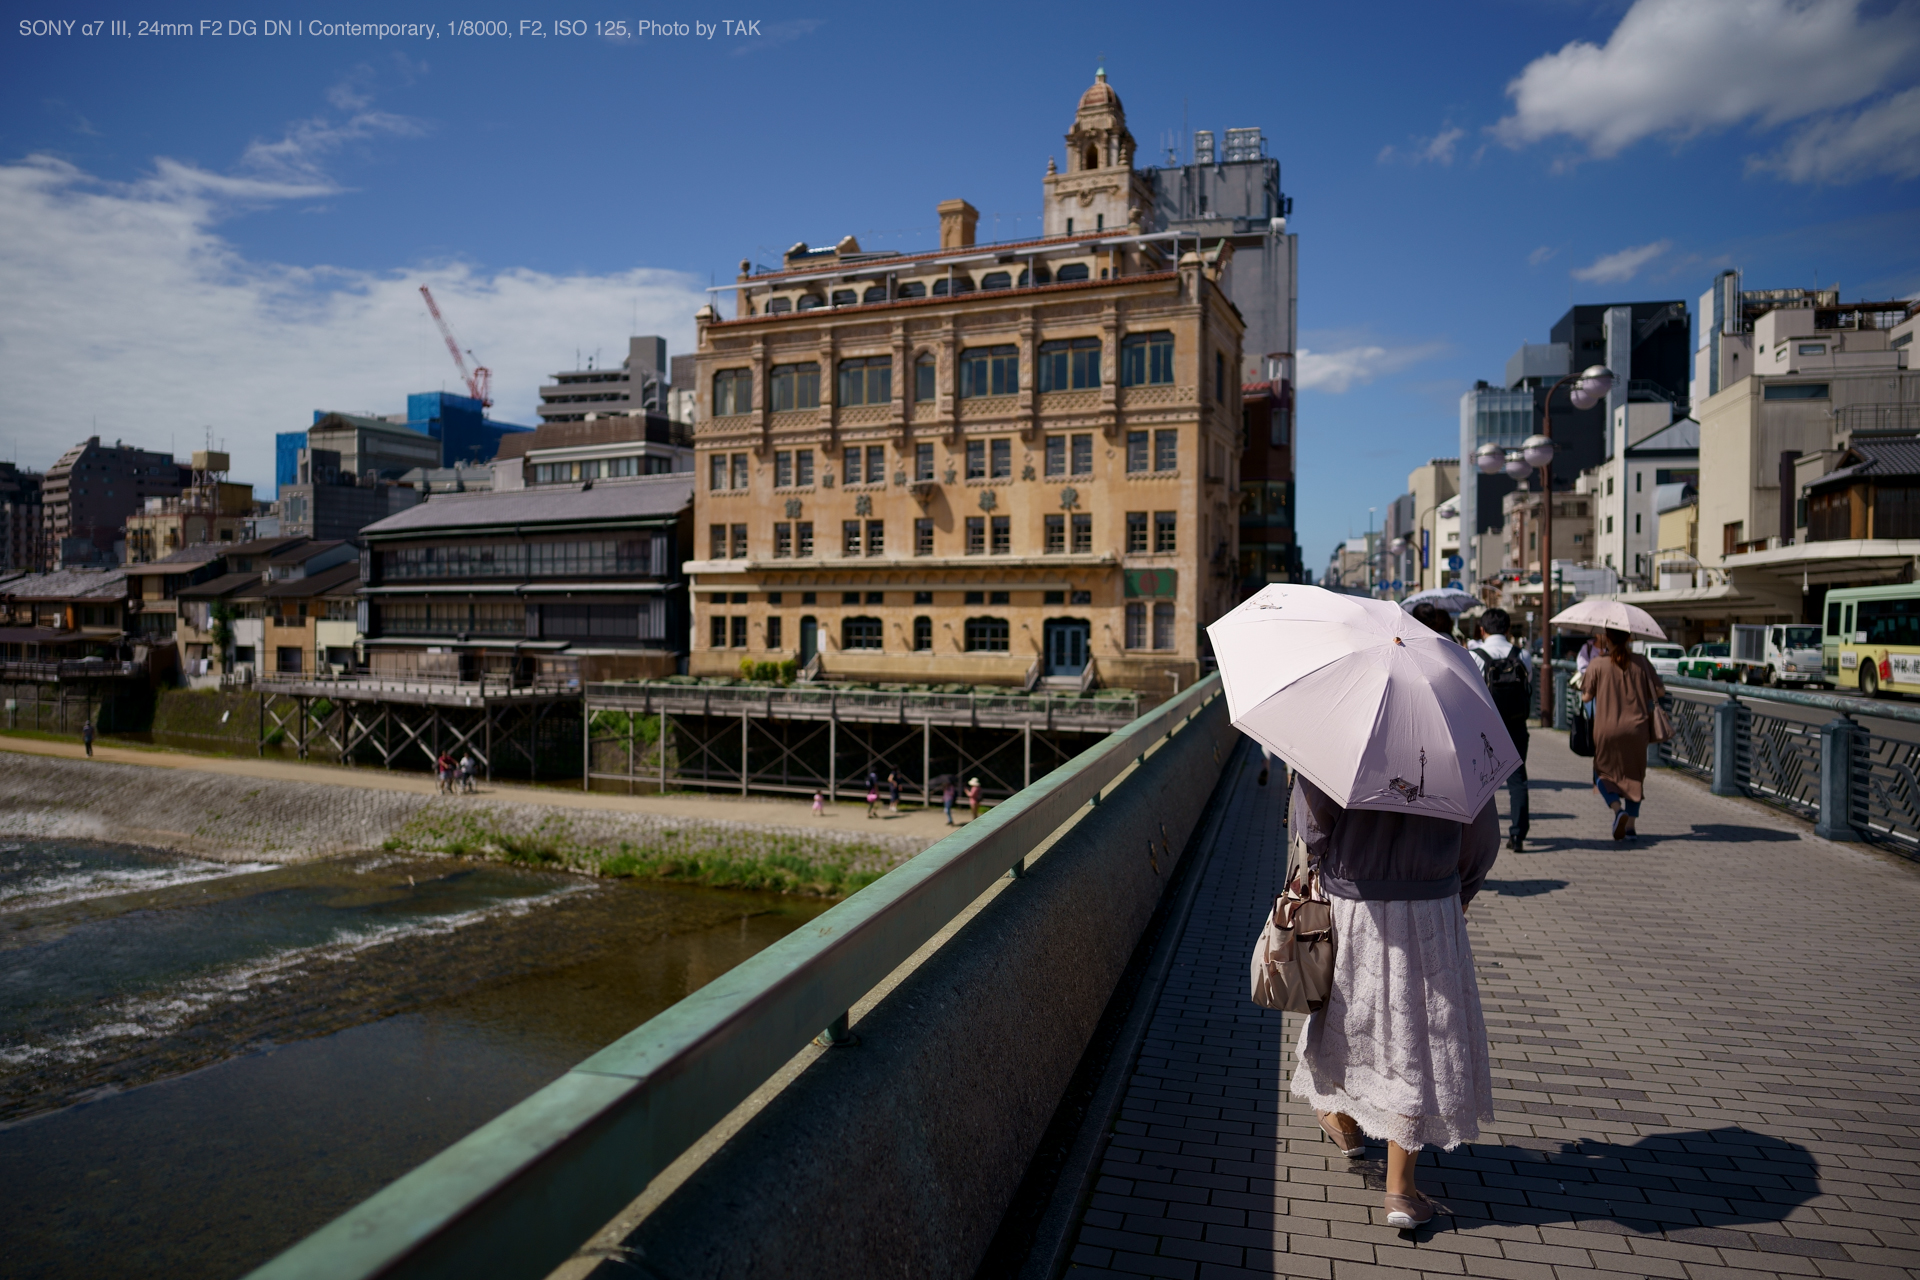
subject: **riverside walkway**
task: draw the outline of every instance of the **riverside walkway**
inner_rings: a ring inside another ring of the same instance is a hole
[[[1381,1199],[1385,1149],[1373,1143],[1364,1162],[1340,1158],[1287,1089],[1300,1018],[1261,1010],[1248,1001],[1248,952],[1283,870],[1282,792],[1241,775],[1096,1169],[1093,1195],[1073,1231],[1071,1276],[1328,1278],[1666,1276],[1695,1280],[1761,1276],[1920,1277],[1920,869],[1895,855],[1817,839],[1806,824],[1753,802],[1712,797],[1704,785],[1661,770],[1650,776],[1638,843],[1614,844],[1584,761],[1570,755],[1563,734],[1537,732],[1531,746],[1533,829],[1524,854],[1504,852],[1469,915],[1493,1057],[1496,1118],[1476,1143],[1421,1160],[1421,1185],[1452,1211],[1412,1234],[1386,1227]]]

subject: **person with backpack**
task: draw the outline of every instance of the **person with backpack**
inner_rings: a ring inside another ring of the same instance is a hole
[[[1493,702],[1519,754],[1522,763],[1507,779],[1510,814],[1508,849],[1522,853],[1530,822],[1526,760],[1529,742],[1528,717],[1531,705],[1531,666],[1527,652],[1512,643],[1509,634],[1512,620],[1506,610],[1491,606],[1481,616],[1478,623],[1479,639],[1468,649],[1479,664]]]

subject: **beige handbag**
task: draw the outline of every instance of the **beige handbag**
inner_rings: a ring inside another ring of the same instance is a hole
[[[1324,1006],[1331,991],[1336,947],[1330,904],[1320,887],[1317,869],[1304,868],[1276,899],[1253,951],[1251,966],[1251,999],[1263,1007],[1298,1013],[1314,1013]]]

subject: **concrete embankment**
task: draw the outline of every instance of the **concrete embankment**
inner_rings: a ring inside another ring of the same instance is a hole
[[[499,858],[600,874],[637,875],[715,885],[834,895],[871,880],[931,843],[928,837],[842,832],[612,810],[589,810],[495,798],[443,797],[413,792],[8,753],[0,757],[0,836],[82,839],[159,848],[209,859],[289,862],[379,848]]]

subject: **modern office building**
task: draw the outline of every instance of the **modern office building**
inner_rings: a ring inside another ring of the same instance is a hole
[[[1230,608],[1238,592],[1242,316],[1227,291],[1233,243],[1154,231],[1153,182],[1131,166],[1134,146],[1118,96],[1102,75],[1080,100],[1068,137],[1067,165],[1045,180],[1045,239],[976,244],[977,211],[960,199],[940,204],[941,249],[912,255],[864,252],[851,235],[830,248],[794,247],[777,270],[741,269],[731,318],[707,307],[698,315],[697,513],[692,670],[732,674],[742,658],[815,660],[829,678],[1010,684],[1089,679],[1163,692],[1199,674],[1205,625]]]
[[[22,469],[11,462],[0,462],[0,573],[35,569],[44,563],[44,513],[42,501],[43,474]]]
[[[414,467],[438,468],[491,462],[504,438],[533,429],[488,418],[479,400],[444,392],[409,394],[406,414],[381,417],[315,410],[308,430],[276,433],[276,498],[280,487],[298,483],[299,454],[302,449],[324,449],[340,454],[339,468],[352,477],[393,480]]]
[[[596,418],[591,421],[545,423],[535,431],[506,438],[492,466],[492,487],[501,491],[550,485],[618,481],[635,477],[693,471],[694,455],[689,428],[662,413],[646,412]]]
[[[172,498],[191,483],[191,474],[170,456],[115,442],[104,446],[96,435],[66,451],[47,472],[42,483],[43,561],[48,567],[119,564],[124,558],[124,533],[129,516],[143,509],[149,497]]]
[[[630,338],[626,357],[616,366],[606,366],[589,357],[585,368],[554,373],[550,384],[541,386],[537,413],[542,423],[581,422],[590,418],[648,412],[666,413],[669,406],[669,370],[665,338],[649,335]]]
[[[281,486],[279,500],[279,533],[283,536],[335,541],[357,540],[362,529],[423,501],[426,489],[384,478],[383,472],[372,469],[357,473],[344,464],[338,452],[315,447],[297,452],[294,482]]]

